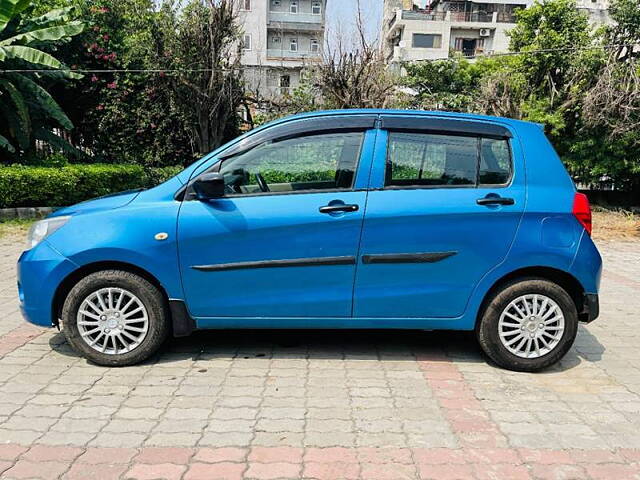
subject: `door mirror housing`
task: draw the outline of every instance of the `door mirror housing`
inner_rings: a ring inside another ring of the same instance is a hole
[[[224,176],[220,173],[205,173],[195,180],[192,186],[198,200],[205,200],[222,197],[225,192],[225,187]]]

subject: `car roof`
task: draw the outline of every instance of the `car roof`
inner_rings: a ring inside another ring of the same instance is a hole
[[[414,116],[424,118],[435,117],[486,122],[500,123],[515,126],[519,124],[532,124],[534,123],[502,117],[474,114],[456,112],[438,111],[413,110],[378,109],[344,109],[340,110],[322,110],[297,114],[285,117],[269,123],[271,125],[282,123],[296,119],[313,118],[313,117],[339,115],[363,115],[361,114]],[[535,124],[541,127],[543,125]]]

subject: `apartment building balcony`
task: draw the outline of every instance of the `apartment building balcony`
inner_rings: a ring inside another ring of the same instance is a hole
[[[292,51],[284,49],[267,49],[267,60],[275,60],[294,61],[299,62],[303,61],[316,62],[321,60],[321,52],[301,51]]]
[[[268,18],[268,28],[277,29],[283,31],[287,31],[316,32],[324,30],[323,15],[316,15],[309,13],[300,13],[294,14],[287,12],[276,12],[270,11]]]
[[[419,11],[403,11],[397,10],[387,22],[387,38],[393,37],[396,31],[408,22],[447,22],[455,26],[455,24],[476,24],[470,28],[490,28],[502,23],[516,23],[516,18],[515,13],[503,11],[489,12],[478,11],[472,12],[432,11],[425,10]]]
[[[451,12],[445,12],[435,11],[431,12],[425,11],[402,11],[401,18],[404,20],[409,20],[432,21],[442,21],[446,20],[446,15]]]

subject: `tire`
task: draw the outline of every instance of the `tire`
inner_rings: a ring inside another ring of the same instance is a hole
[[[557,284],[545,279],[529,277],[515,280],[506,284],[487,301],[476,330],[478,341],[485,354],[500,367],[511,370],[525,372],[534,372],[548,367],[559,361],[569,350],[573,344],[577,333],[578,317],[576,306],[569,294]],[[511,319],[521,317],[516,307],[526,314],[520,323]],[[534,302],[537,310],[542,311],[540,315],[532,315]],[[553,310],[546,321],[544,317],[549,310]],[[544,347],[543,340],[548,344],[551,348]],[[523,337],[526,343],[520,347]],[[545,305],[544,298],[550,299]],[[535,358],[526,358],[530,354]],[[508,347],[505,343],[512,343]]]
[[[169,333],[169,315],[166,303],[162,294],[156,287],[144,278],[129,272],[117,270],[106,270],[90,274],[78,282],[71,290],[65,300],[62,311],[63,333],[74,350],[95,364],[113,367],[128,366],[144,361],[159,350]],[[91,308],[87,302],[97,305],[97,309]],[[125,308],[129,303],[131,299],[131,307]],[[100,347],[106,342],[107,347]],[[129,338],[136,338],[135,342]]]

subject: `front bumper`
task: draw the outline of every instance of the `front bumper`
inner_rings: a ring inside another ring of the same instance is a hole
[[[52,307],[55,293],[62,280],[77,268],[75,264],[55,250],[45,239],[33,249],[23,252],[18,261],[17,269],[18,289],[21,313],[28,322],[41,326],[52,326],[55,320]]]
[[[589,293],[585,293],[584,296],[583,306],[583,310],[579,316],[580,321],[587,323],[591,322],[596,319],[599,315],[599,298],[598,294]]]

